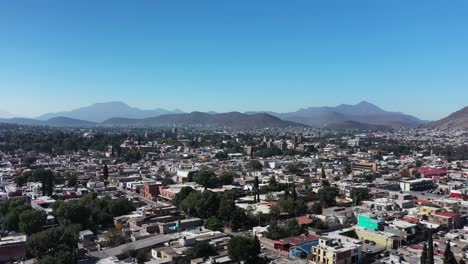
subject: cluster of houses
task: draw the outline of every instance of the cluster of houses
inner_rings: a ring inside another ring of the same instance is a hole
[[[0,152],[0,202],[12,199],[26,199],[33,208],[47,212],[47,225],[54,225],[56,221],[51,207],[58,200],[76,200],[91,192],[101,196],[122,197],[138,202],[140,206],[131,213],[114,217],[114,225],[129,239],[126,243],[113,247],[105,247],[106,229],[95,232],[81,230],[79,248],[83,257],[96,259],[96,263],[126,263],[128,248],[149,251],[152,258],[145,263],[174,263],[179,260],[193,263],[234,263],[229,256],[227,246],[235,231],[243,231],[235,235],[258,236],[262,245],[262,256],[288,263],[361,263],[365,261],[377,261],[397,263],[408,263],[418,261],[429,230],[434,234],[436,263],[441,262],[445,246],[449,243],[457,260],[468,258],[468,226],[465,226],[468,214],[468,160],[450,160],[424,149],[403,155],[383,151],[371,141],[394,140],[404,135],[406,139],[401,141],[422,140],[421,132],[378,132],[347,135],[331,134],[324,140],[324,132],[313,130],[290,133],[264,136],[260,131],[255,134],[258,144],[245,144],[242,151],[230,154],[227,158],[217,158],[217,154],[227,149],[207,143],[196,147],[190,146],[186,137],[181,137],[176,131],[169,135],[176,143],[153,141],[139,142],[130,138],[121,143],[119,156],[137,150],[142,158],[134,163],[118,162],[111,145],[106,151],[76,151],[54,156],[34,151],[17,150]],[[269,223],[263,223],[249,230],[233,230],[227,227],[224,232],[206,229],[202,219],[190,216],[176,207],[173,200],[185,186],[200,191],[207,189],[221,196],[227,191],[236,191],[242,195],[235,201],[235,205],[254,215],[269,215],[271,210],[284,196],[284,191],[274,191],[260,194],[258,201],[253,193],[257,179],[260,188],[268,186],[273,178],[278,184],[295,185],[299,197],[320,191],[324,179],[339,191],[335,206],[322,208],[320,213],[307,212],[303,215],[293,217],[304,231],[301,235],[276,239],[268,239]],[[27,258],[26,249],[27,236],[20,234],[2,234],[0,242],[0,262],[13,263]],[[206,167],[218,174],[224,171],[231,171],[237,174],[232,184],[213,188],[205,188],[193,181],[193,175]],[[42,182],[27,182],[21,185],[15,179],[38,168],[44,168],[64,177],[56,179],[52,196],[43,195]],[[261,147],[300,151],[314,149],[306,155],[284,155],[265,157],[255,157],[255,151]],[[190,259],[190,249],[201,242],[207,242],[215,248],[218,254],[209,258]],[[439,134],[424,133],[424,137],[435,144],[458,144],[461,136],[444,138]],[[353,201],[353,189],[368,189],[368,194],[362,202]],[[78,178],[75,186],[68,185],[65,178],[66,173],[74,173]],[[223,145],[244,143],[233,133]],[[248,164],[253,160],[259,161],[263,168],[256,170],[248,169]],[[289,173],[288,167],[300,164],[299,172]],[[312,224],[318,221],[324,225],[320,229]],[[109,175],[104,175],[104,165]],[[201,137],[194,140],[202,142]]]

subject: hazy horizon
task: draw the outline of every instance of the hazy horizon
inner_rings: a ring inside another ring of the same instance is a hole
[[[178,108],[186,112],[272,111],[287,112],[314,106],[332,106],[368,101],[388,111],[398,111],[428,120],[438,120],[467,105],[468,87],[468,37],[466,33],[468,1],[443,2],[411,1],[347,1],[325,2],[294,0],[282,2],[241,0],[233,2],[219,1],[143,1],[139,2],[101,1],[28,1],[7,1],[0,3],[0,36],[7,41],[0,43],[0,111],[6,111],[18,116],[35,117],[51,112],[67,111],[99,102],[120,101],[142,109],[164,108],[170,110]]]
[[[244,113],[253,112],[271,112],[282,113],[295,112],[303,108],[299,108],[289,111],[282,112],[270,109],[248,110],[240,110],[220,111],[206,110],[206,111],[195,109],[196,110],[186,111],[178,107],[174,108],[164,108],[160,107],[146,108],[131,105],[123,101],[107,101],[105,102],[97,102],[70,109],[64,109],[59,111],[47,112],[36,115],[27,116],[25,115],[21,115],[0,109],[0,118],[32,118],[34,119],[42,117],[43,115],[60,113],[65,112],[69,112],[99,104],[103,104],[122,103],[132,108],[137,108],[140,110],[155,110],[160,109],[170,111],[180,111],[184,113],[199,112],[203,112],[208,113],[213,112],[217,113],[238,112]],[[351,103],[343,103],[335,105],[319,105],[306,107],[304,108],[323,107],[337,107],[341,105],[356,105],[362,103],[369,103],[378,107],[388,112],[400,112],[394,109],[388,109],[382,108],[374,103],[363,100],[363,101]],[[428,120],[421,118],[420,119],[428,121],[436,121],[434,120]],[[414,116],[418,118],[420,117]]]

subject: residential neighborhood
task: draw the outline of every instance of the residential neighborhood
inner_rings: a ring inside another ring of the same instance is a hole
[[[60,263],[116,263],[352,263],[417,263],[432,241],[434,263],[442,263],[447,246],[458,263],[467,257],[468,245],[464,234],[468,232],[468,188],[467,133],[456,131],[446,132],[427,129],[401,129],[387,132],[375,131],[339,131],[304,128],[257,130],[172,128],[164,129],[72,129],[44,128],[3,125],[0,130],[1,224],[0,263],[41,263],[48,257]],[[57,237],[57,233],[71,234],[69,238]],[[54,149],[54,144],[60,145],[62,149]],[[31,136],[36,143],[30,145]]]

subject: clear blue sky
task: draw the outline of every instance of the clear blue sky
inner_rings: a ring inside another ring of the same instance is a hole
[[[209,0],[149,0],[145,1],[87,0],[72,1],[54,0],[0,1],[0,109],[27,116],[35,116],[46,112],[65,110],[98,102],[121,100],[133,106],[149,109],[158,107],[205,111],[260,110],[292,111],[302,107],[356,103],[362,100],[370,101],[388,110],[401,111],[427,119],[438,119],[468,104],[468,1],[418,0],[317,1],[309,0]]]

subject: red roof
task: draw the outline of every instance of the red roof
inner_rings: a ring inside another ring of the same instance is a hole
[[[296,217],[296,219],[299,225],[307,225],[312,223],[312,219],[311,219],[307,216],[302,216],[300,217]]]
[[[45,204],[47,202],[41,199],[37,199],[36,201],[35,199],[35,203],[39,205]]]
[[[418,172],[427,177],[432,176],[442,176],[447,174],[447,169],[434,169],[424,168],[420,168],[419,167]]]
[[[290,237],[284,238],[274,242],[276,244],[289,244],[295,246],[310,242],[312,241],[319,240],[319,237],[311,235],[307,236],[300,236]]]
[[[452,212],[439,212],[435,214],[437,215],[446,217],[450,217],[452,218],[456,217],[460,217],[460,214]]]
[[[408,222],[416,224],[418,224],[420,220],[416,218],[408,217],[403,217],[402,220]]]

